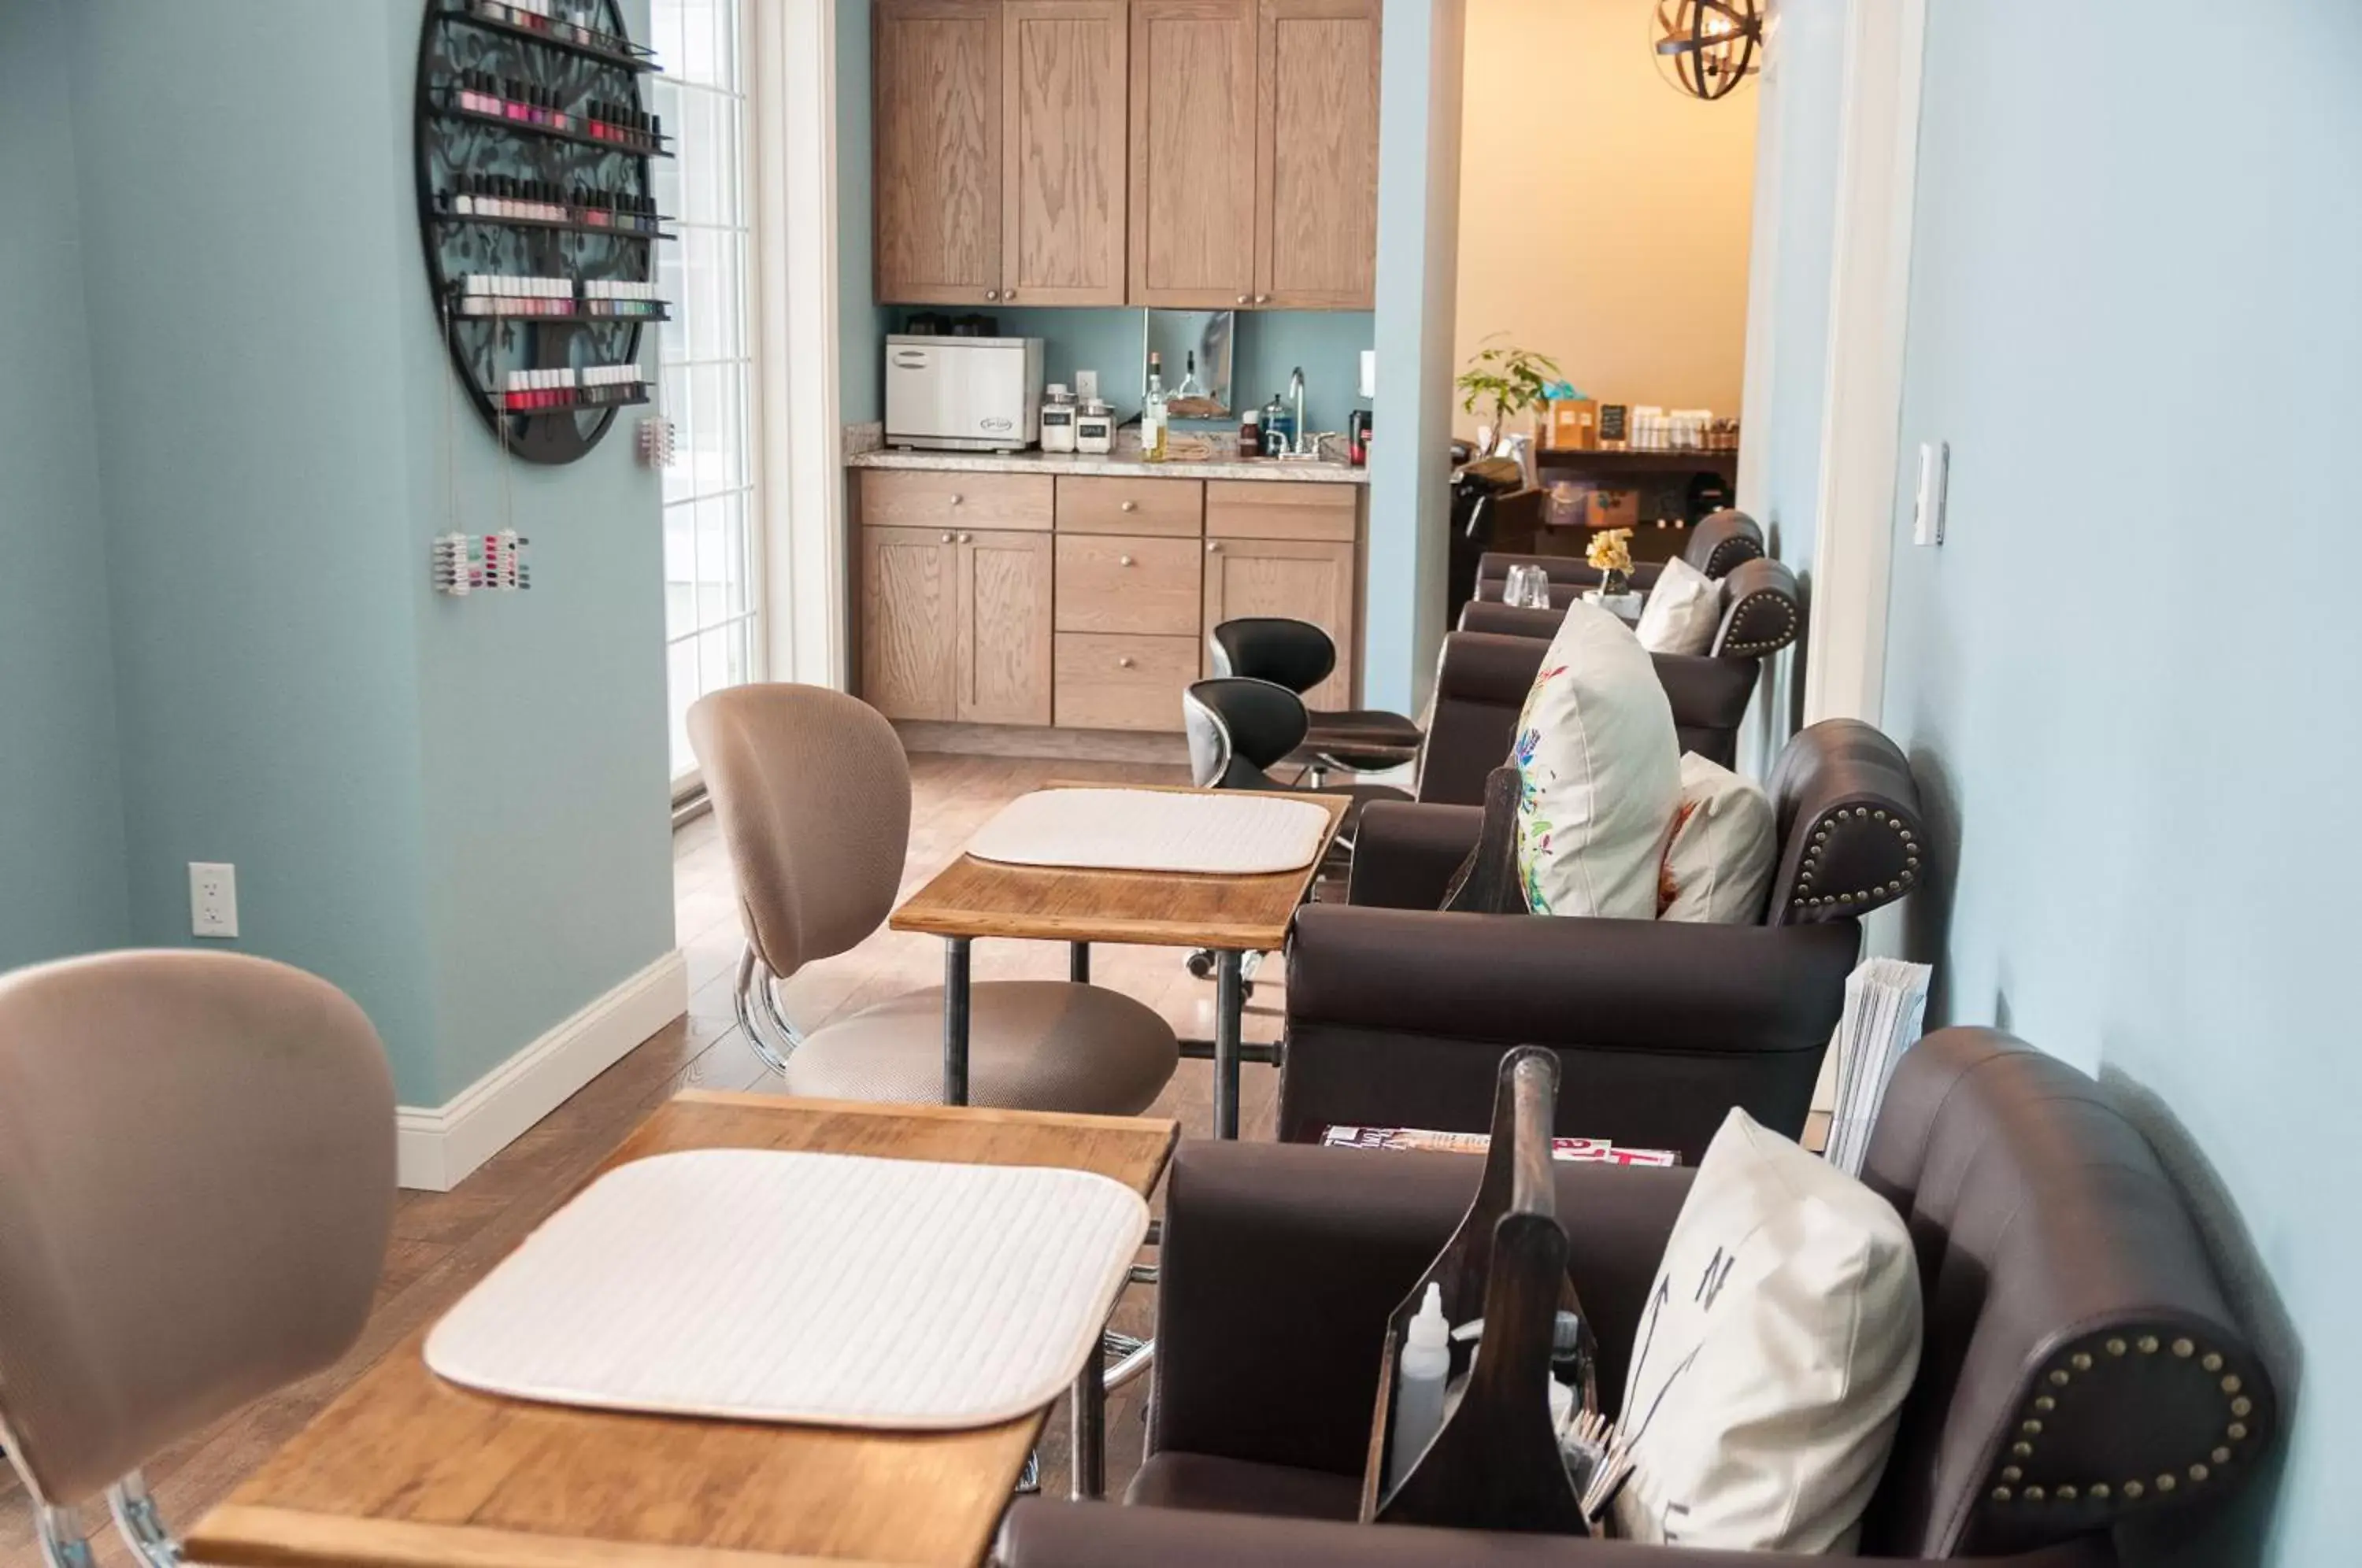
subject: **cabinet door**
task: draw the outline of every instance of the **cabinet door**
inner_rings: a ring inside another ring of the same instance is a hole
[[[1209,538],[1205,546],[1204,624],[1207,635],[1224,619],[1252,616],[1285,616],[1312,622],[1326,630],[1337,645],[1338,665],[1332,675],[1304,695],[1308,709],[1333,710],[1352,707],[1355,647],[1355,548],[1352,543],[1309,540]]]
[[[954,719],[958,582],[957,547],[952,533],[921,528],[863,526],[862,538],[861,681],[863,697],[889,718],[942,720]]]
[[[1122,304],[1126,298],[1126,162],[1128,51],[1125,0],[1008,0],[1002,13],[1004,204],[1001,299],[1033,304],[1067,305]]]
[[[875,262],[877,295],[883,302],[976,304],[999,298],[1001,280],[1002,139],[999,0],[877,0],[873,32]]]
[[[1262,0],[1258,60],[1259,97],[1257,163],[1256,303],[1273,307],[1370,309],[1374,296],[1381,0]]]
[[[1143,305],[1220,309],[1252,304],[1255,272],[1255,0],[1133,0],[1131,28],[1131,283],[1132,303]]]
[[[959,535],[956,718],[972,723],[1049,724],[1052,712],[1053,536],[1037,532],[982,532]]]

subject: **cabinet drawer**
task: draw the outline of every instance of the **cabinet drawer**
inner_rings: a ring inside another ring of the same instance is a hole
[[[1207,482],[1206,529],[1208,536],[1350,541],[1355,537],[1357,505],[1362,486],[1318,481],[1213,480]]]
[[[1198,677],[1198,640],[1193,636],[1127,635],[1060,633],[1054,642],[1054,723],[1061,727],[1178,732],[1183,727],[1181,700],[1185,689]]]
[[[1199,629],[1203,547],[1195,539],[1068,534],[1056,539],[1055,624],[1059,632],[1157,634],[1193,637]]]
[[[1197,536],[1200,532],[1205,487],[1201,481],[1154,478],[1060,477],[1056,482],[1056,526],[1060,531],[1147,536]]]
[[[862,469],[860,489],[861,520],[866,525],[883,525],[1046,530],[1053,525],[1053,483],[1051,476],[933,470]]]

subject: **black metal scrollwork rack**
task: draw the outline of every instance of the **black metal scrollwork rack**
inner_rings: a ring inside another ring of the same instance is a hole
[[[563,464],[584,457],[606,434],[620,406],[648,401],[638,380],[522,398],[511,395],[509,372],[635,364],[644,326],[668,319],[663,301],[605,299],[602,284],[651,284],[663,218],[655,212],[651,160],[671,152],[646,118],[641,82],[656,66],[652,52],[630,40],[617,0],[528,6],[494,0],[427,0],[419,50],[415,120],[417,201],[429,282],[455,370],[503,448],[535,463]],[[567,279],[567,314],[517,315],[498,300],[463,304],[463,280],[473,277]],[[529,193],[537,215],[521,215],[519,192]]]

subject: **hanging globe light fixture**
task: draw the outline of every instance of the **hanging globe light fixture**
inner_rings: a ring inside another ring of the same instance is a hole
[[[1661,69],[1683,92],[1708,101],[1725,97],[1758,69],[1763,32],[1763,0],[1659,0],[1655,17],[1657,36],[1654,50]]]

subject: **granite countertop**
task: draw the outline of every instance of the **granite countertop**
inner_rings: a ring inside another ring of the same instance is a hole
[[[848,455],[845,464],[853,468],[978,472],[1032,473],[1187,479],[1243,480],[1367,485],[1369,470],[1341,462],[1215,458],[1148,463],[1133,452],[1109,456],[1043,453],[1035,449],[1013,454],[877,448]]]

